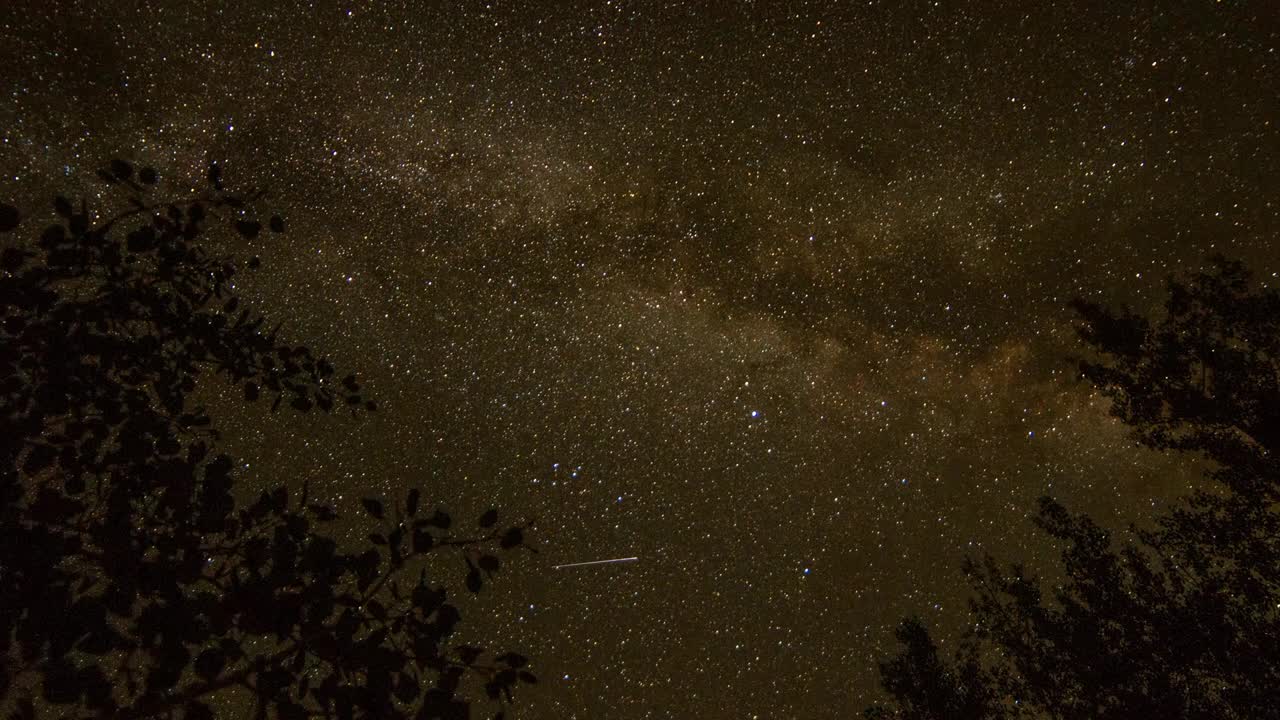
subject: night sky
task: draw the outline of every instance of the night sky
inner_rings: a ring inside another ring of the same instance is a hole
[[[313,494],[356,517],[362,495],[401,495],[413,484],[465,521],[496,505],[507,521],[536,516],[537,555],[519,556],[481,596],[462,600],[463,640],[528,651],[543,682],[518,695],[517,718],[848,718],[879,697],[875,662],[893,652],[892,627],[902,615],[921,615],[948,640],[966,623],[963,557],[982,553],[1035,562],[1054,557],[1028,519],[1046,492],[1118,529],[1162,509],[1196,482],[1197,468],[1132,446],[1102,399],[1076,378],[1070,297],[1149,308],[1162,301],[1167,274],[1199,268],[1214,251],[1245,260],[1263,281],[1277,282],[1280,205],[1280,16],[1272,2],[683,2],[150,3],[93,1],[18,4],[0,17],[0,197],[41,213],[55,191],[106,198],[92,173],[114,155],[155,166],[178,197],[197,185],[209,160],[222,161],[229,186],[263,188],[290,223],[286,236],[209,240],[264,263],[239,289],[297,340],[362,374],[381,411],[364,417],[271,415],[215,380],[205,387],[247,489],[310,479]],[[551,565],[628,556],[640,562],[553,571]]]

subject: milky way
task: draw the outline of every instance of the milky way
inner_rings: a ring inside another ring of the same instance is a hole
[[[91,171],[114,154],[156,166],[179,192],[216,158],[232,185],[265,188],[291,225],[285,237],[218,241],[263,258],[263,270],[240,288],[296,337],[364,375],[383,409],[370,418],[268,416],[207,387],[247,485],[303,480],[351,516],[364,495],[402,494],[412,484],[463,516],[497,505],[506,518],[535,517],[539,553],[516,561],[482,594],[461,604],[467,641],[527,649],[544,681],[518,697],[520,718],[849,717],[877,697],[875,662],[891,652],[893,623],[914,613],[951,638],[966,624],[961,559],[977,552],[1033,561],[1052,557],[1028,520],[1037,497],[1048,492],[1118,528],[1164,506],[1193,483],[1194,470],[1131,445],[1100,399],[1076,379],[1070,297],[1151,307],[1160,301],[1166,274],[1197,268],[1215,251],[1246,259],[1263,281],[1276,282],[1279,39],[1270,3],[1043,4],[1011,2],[707,3],[91,3],[29,6],[0,19],[0,194],[23,207],[45,208],[53,191],[98,193]],[[548,570],[584,557],[646,559],[567,574]]]

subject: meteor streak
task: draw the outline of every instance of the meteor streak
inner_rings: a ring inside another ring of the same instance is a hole
[[[639,561],[639,557],[626,557],[624,558],[610,559],[593,561],[565,564],[553,566],[553,569],[559,570],[560,569],[584,566],[630,562]]]

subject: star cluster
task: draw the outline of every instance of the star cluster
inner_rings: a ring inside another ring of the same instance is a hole
[[[1276,282],[1279,38],[1265,3],[1057,4],[990,2],[203,3],[69,2],[0,19],[0,185],[9,201],[42,208],[53,191],[96,193],[91,171],[116,154],[159,167],[178,191],[217,159],[234,185],[265,188],[291,224],[287,236],[227,242],[265,265],[241,290],[294,336],[365,376],[382,411],[362,419],[274,416],[221,399],[225,444],[243,458],[243,483],[310,480],[314,490],[353,516],[363,495],[401,495],[411,485],[465,516],[495,505],[507,516],[536,517],[539,549],[462,608],[469,640],[528,649],[544,682],[520,697],[520,718],[846,717],[878,698],[875,662],[891,653],[893,624],[915,613],[952,638],[966,623],[961,559],[988,551],[1006,560],[1053,557],[1027,519],[1046,492],[1117,527],[1143,520],[1195,483],[1195,467],[1136,448],[1074,371],[1070,297],[1154,308],[1168,273],[1197,268],[1214,251],[1244,258],[1265,282]],[[640,562],[552,571],[553,564],[627,556]]]

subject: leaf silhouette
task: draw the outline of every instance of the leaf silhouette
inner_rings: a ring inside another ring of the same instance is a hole
[[[524,542],[523,529],[516,527],[512,527],[504,533],[500,541],[500,546],[504,549],[511,549],[521,546]]]
[[[528,659],[524,656],[513,652],[509,652],[497,657],[496,661],[507,665],[512,668],[522,668],[528,663]]]
[[[373,498],[363,498],[361,502],[366,512],[372,517],[379,520],[384,519],[384,510],[382,502]]]
[[[0,232],[9,232],[17,228],[20,223],[21,218],[17,208],[8,204],[0,203]]]
[[[254,239],[260,234],[262,227],[261,223],[256,221],[240,220],[235,222],[235,230],[247,239]]]
[[[110,172],[116,179],[124,181],[130,179],[133,174],[133,166],[129,163],[121,159],[112,159],[110,162]]]
[[[414,527],[412,534],[412,548],[415,553],[423,553],[431,551],[435,544],[434,538],[426,529]]]
[[[468,644],[462,644],[454,649],[462,661],[462,665],[475,665],[477,660],[480,660],[480,656],[484,654],[484,648],[475,647]]]

